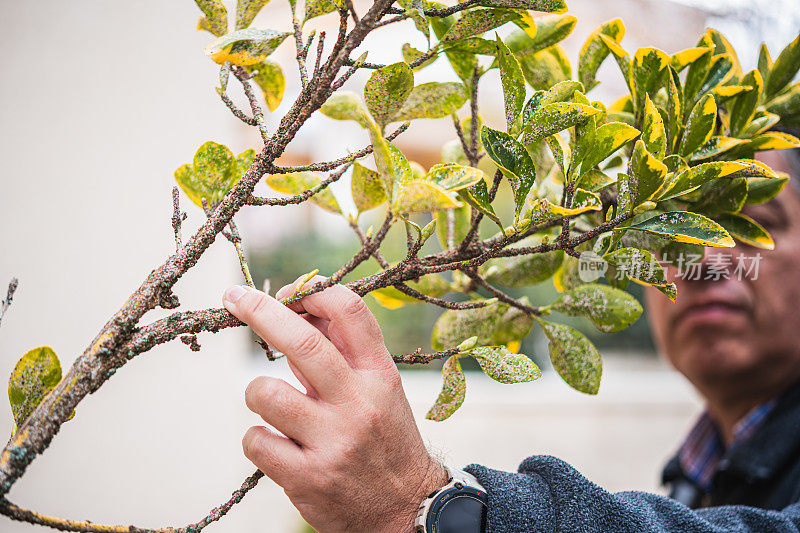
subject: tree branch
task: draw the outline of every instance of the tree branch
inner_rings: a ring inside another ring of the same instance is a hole
[[[0,302],[0,322],[2,322],[2,319],[10,306],[13,300],[14,294],[18,287],[19,282],[16,277],[12,277],[8,285],[7,291],[6,298]]]

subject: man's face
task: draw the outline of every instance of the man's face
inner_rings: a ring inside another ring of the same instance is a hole
[[[677,303],[673,303],[653,288],[646,290],[646,302],[653,335],[663,355],[704,394],[742,394],[777,393],[800,377],[800,194],[789,184],[776,198],[765,204],[745,206],[742,213],[756,220],[771,234],[775,242],[775,250],[761,250],[739,243],[735,248],[706,248],[699,279],[689,279],[689,274],[679,278],[677,268],[671,265],[667,270],[668,277],[677,284],[678,292]],[[781,154],[768,151],[760,159],[775,169],[789,172],[787,162]],[[733,272],[741,258],[746,268],[757,261],[757,254],[761,255],[757,271],[739,276]],[[727,267],[730,279],[713,280],[715,263],[718,267]]]

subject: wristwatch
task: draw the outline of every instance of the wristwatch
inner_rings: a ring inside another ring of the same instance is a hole
[[[426,500],[420,505],[414,525],[416,533],[483,533],[485,529],[488,496],[485,490],[473,475],[463,471],[445,467],[448,473],[448,482],[445,486],[430,494]]]

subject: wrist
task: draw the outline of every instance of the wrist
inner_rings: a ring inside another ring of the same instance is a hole
[[[409,494],[401,503],[402,507],[396,516],[396,520],[386,523],[381,531],[388,533],[412,533],[414,529],[414,522],[419,508],[422,503],[430,494],[446,485],[449,479],[449,475],[445,467],[437,461],[429,457],[427,464],[419,469],[423,474],[416,485]]]

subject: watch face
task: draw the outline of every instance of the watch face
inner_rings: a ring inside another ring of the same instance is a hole
[[[475,488],[457,484],[457,486],[444,491],[436,497],[428,512],[426,530],[432,533],[483,533],[485,529],[487,494]]]

